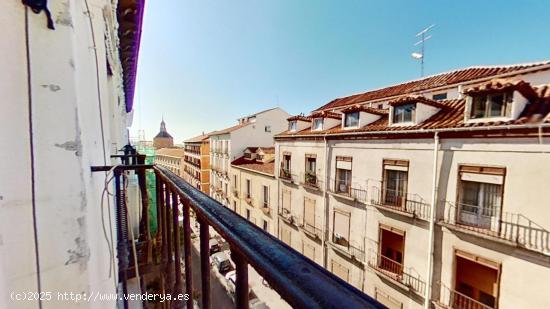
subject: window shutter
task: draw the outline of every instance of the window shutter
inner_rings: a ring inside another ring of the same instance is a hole
[[[304,198],[304,221],[311,226],[315,227],[315,200],[307,198]]]
[[[290,230],[284,229],[282,229],[281,232],[281,240],[288,245],[291,246],[291,234]]]
[[[349,281],[349,269],[342,265],[332,260],[332,273],[347,282]]]
[[[339,211],[335,211],[334,214],[334,234],[337,234],[342,237],[349,241],[349,232],[350,218],[350,214],[348,213],[344,213]]]
[[[309,244],[305,243],[303,245],[303,254],[307,257],[314,261],[315,259],[315,247]]]
[[[291,195],[290,191],[284,190],[283,193],[283,203],[282,208],[288,210],[290,213],[291,207]]]

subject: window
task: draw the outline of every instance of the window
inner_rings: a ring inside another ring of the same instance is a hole
[[[489,229],[494,231],[498,231],[501,211],[505,168],[461,165],[459,168],[460,180],[459,178],[458,217],[458,223],[484,229]]]
[[[290,121],[289,124],[289,131],[296,131],[297,129],[297,121]]]
[[[263,230],[267,232],[268,230],[268,222],[265,220],[263,220]]]
[[[483,95],[473,96],[471,99],[470,115],[470,119],[490,118],[495,117],[504,117],[509,116],[509,107],[513,99],[513,95],[510,91],[506,93],[502,93]]]
[[[346,113],[344,117],[344,127],[348,127],[346,128],[353,127],[358,127],[359,123],[359,112],[349,112],[351,113]]]
[[[305,171],[305,183],[308,184],[316,186],[317,185],[316,166],[316,155],[306,154]]]
[[[304,228],[309,231],[315,233],[315,200],[304,197]]]
[[[387,271],[398,274],[401,274],[403,269],[403,257],[405,238],[405,234],[404,232],[388,226],[380,225],[379,232],[379,246],[378,267]]]
[[[317,118],[313,120],[313,130],[322,130],[323,128],[323,118]]]
[[[391,206],[402,207],[404,206],[406,192],[407,182],[407,171],[395,170],[389,169],[385,169],[384,172],[385,175],[384,180],[384,204]]]
[[[288,190],[283,190],[283,194],[282,203],[283,215],[286,211],[287,214],[290,214],[291,208],[291,192]]]
[[[246,179],[246,198],[250,198],[251,196],[251,181],[248,179]]]
[[[266,127],[265,125],[264,131],[269,133],[270,131],[271,133],[271,126],[267,125]]]
[[[438,94],[434,94],[432,97],[433,100],[442,100],[447,99],[447,93],[440,93]]]
[[[338,193],[350,194],[351,192],[352,163],[352,157],[344,157],[336,156],[336,178],[334,182],[334,188],[333,192]]]
[[[233,175],[233,185],[236,189],[237,187],[237,175]]]
[[[407,104],[393,107],[393,123],[402,123],[413,122],[414,120],[415,114],[416,104],[412,103],[414,104]]]
[[[235,201],[233,201],[233,211],[237,212],[236,211],[237,205],[237,202]]]
[[[339,210],[335,210],[333,214],[333,242],[336,244],[348,247],[349,243],[350,221],[350,212],[344,212]]]
[[[281,163],[281,171],[280,176],[283,178],[290,179],[291,177],[291,171],[290,173],[291,167],[291,157],[290,153],[284,153],[283,155],[283,159]]]
[[[251,213],[249,209],[246,209],[246,219],[249,220],[250,220],[250,215]]]
[[[269,190],[268,186],[265,186],[264,184],[263,189],[263,207],[266,208],[269,206]]]

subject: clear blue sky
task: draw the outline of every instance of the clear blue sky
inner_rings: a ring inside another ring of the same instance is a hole
[[[147,0],[139,63],[132,136],[141,128],[149,140],[158,132],[160,120],[163,114],[169,131],[178,143],[197,134],[233,125],[237,117],[278,105],[292,114],[307,113],[335,98],[417,78],[420,74],[419,63],[411,58],[418,31],[431,24],[437,24],[432,31],[433,38],[426,43],[426,75],[473,65],[518,63],[550,59],[550,27],[548,16],[550,5],[549,0],[531,1],[403,1],[245,0],[220,1],[206,0]]]

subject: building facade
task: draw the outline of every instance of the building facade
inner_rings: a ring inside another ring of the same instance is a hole
[[[153,141],[153,145],[155,149],[167,148],[174,147],[173,137],[167,132],[166,125],[164,121],[165,120],[162,120],[160,125],[160,129],[158,134],[154,137]]]
[[[185,167],[184,160],[185,154],[183,148],[164,148],[156,150],[155,154],[154,163],[157,165],[165,167],[174,173],[183,178],[184,174]]]
[[[244,152],[243,156],[235,160],[231,163],[230,176],[231,181],[230,194],[230,203],[229,207],[236,212],[272,235],[277,236],[277,183],[274,173],[274,147],[248,147]]]
[[[82,1],[49,1],[47,15],[42,8],[45,2],[29,1],[0,1],[0,24],[4,34],[0,41],[1,57],[0,90],[3,100],[0,118],[3,128],[0,132],[0,142],[11,150],[0,153],[0,266],[0,308],[113,308],[117,306],[116,300],[75,304],[57,297],[57,293],[116,293],[117,285],[112,274],[118,272],[118,265],[111,263],[111,245],[116,246],[113,239],[106,243],[104,231],[117,235],[109,226],[115,226],[113,206],[114,198],[102,196],[108,178],[107,172],[91,172],[91,166],[115,165],[119,160],[110,158],[128,143],[128,128],[132,121],[132,105],[144,1],[126,1],[89,0],[87,5]],[[51,299],[47,301],[47,293],[51,293]]]
[[[287,125],[286,120],[290,115],[280,108],[273,108],[261,112],[240,118],[237,125],[221,130],[209,133],[210,151],[210,196],[226,206],[229,206],[229,195],[230,181],[229,174],[231,162],[241,156],[244,150],[249,146],[262,147],[269,147],[273,145],[273,136],[284,131]]]
[[[209,136],[204,134],[184,141],[184,169],[183,178],[204,193],[209,194],[210,176],[210,155]]]
[[[289,130],[276,137],[276,173],[279,183],[279,238],[343,279],[391,308],[502,308],[549,307],[550,303],[545,292],[550,286],[550,215],[542,206],[550,204],[550,198],[540,194],[550,181],[550,62],[531,64],[463,69],[331,101],[309,115],[289,117]]]

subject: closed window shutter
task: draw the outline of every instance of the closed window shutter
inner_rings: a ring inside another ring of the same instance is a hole
[[[307,257],[312,260],[315,260],[315,247],[309,244],[304,243],[303,248],[303,254]]]
[[[286,229],[282,229],[281,232],[281,240],[288,245],[291,246],[291,233],[290,231]]]
[[[304,217],[305,223],[310,225],[311,226],[315,227],[315,200],[310,199],[305,197],[304,202]]]
[[[290,191],[283,191],[283,203],[282,207],[290,212],[291,208],[291,195]]]
[[[336,211],[334,213],[334,233],[339,235],[347,240],[349,240],[349,226],[350,214],[348,213],[344,213]]]
[[[332,273],[334,274],[345,281],[349,281],[349,269],[342,265],[334,261],[332,261]]]

